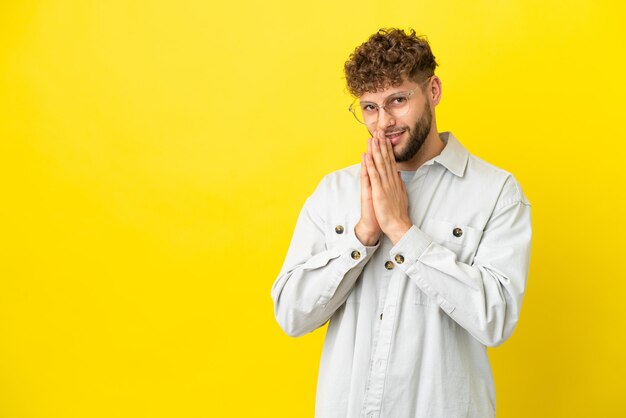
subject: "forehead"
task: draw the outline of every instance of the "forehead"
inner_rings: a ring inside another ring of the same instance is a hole
[[[397,86],[391,86],[387,87],[382,90],[375,92],[367,92],[358,97],[360,102],[382,102],[386,98],[391,95],[401,92],[405,92],[414,89],[418,84],[409,80],[404,80],[403,83]],[[418,89],[416,89],[415,93],[418,93]]]

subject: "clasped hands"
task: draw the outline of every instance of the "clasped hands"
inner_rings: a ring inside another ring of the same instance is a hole
[[[385,234],[395,245],[412,225],[408,212],[408,198],[405,185],[398,170],[390,140],[384,136],[383,130],[375,130],[374,136],[368,140],[367,153],[362,154],[360,181],[361,187],[361,217],[355,228],[355,233],[360,242],[367,246],[373,246],[378,242],[381,234]]]

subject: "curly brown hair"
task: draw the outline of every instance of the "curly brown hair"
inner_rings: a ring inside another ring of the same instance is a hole
[[[383,90],[391,86],[398,86],[406,79],[418,82],[424,81],[434,73],[437,63],[426,38],[418,36],[412,28],[407,35],[404,30],[393,28],[388,29],[381,29],[370,37],[366,42],[357,47],[346,62],[344,68],[348,89],[356,98],[366,92],[375,92]]]

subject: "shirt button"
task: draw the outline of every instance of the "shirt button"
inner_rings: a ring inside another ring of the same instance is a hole
[[[356,260],[360,259],[361,255],[359,251],[355,250],[353,252],[352,250],[351,257]]]
[[[383,318],[383,313],[381,313],[380,316],[380,320],[384,319]]]
[[[387,270],[391,270],[395,267],[394,266],[393,262],[389,261],[386,261],[385,263],[385,267]]]
[[[463,232],[463,230],[462,229],[457,227],[453,229],[453,234],[455,237],[459,237],[462,236]]]
[[[402,264],[404,262],[404,258],[401,254],[397,254],[395,257],[395,261],[399,264]]]
[[[335,232],[338,234],[342,234],[344,231],[344,230],[343,226],[339,225],[338,224],[335,228]]]

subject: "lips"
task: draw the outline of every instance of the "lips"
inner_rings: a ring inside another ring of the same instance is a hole
[[[398,142],[403,133],[407,130],[404,129],[402,130],[396,131],[388,133],[385,134],[386,138],[390,139],[392,145],[396,145]]]

